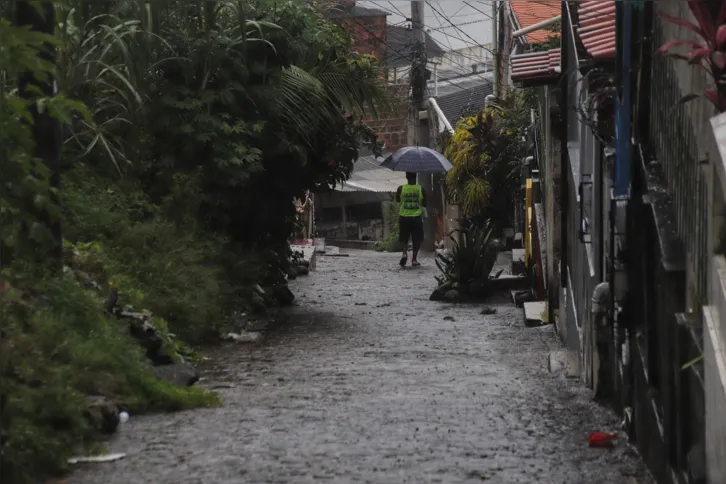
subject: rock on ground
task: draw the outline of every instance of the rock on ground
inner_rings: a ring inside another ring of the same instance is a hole
[[[168,364],[170,365],[155,366],[153,369],[156,377],[160,380],[169,382],[181,386],[191,386],[199,380],[199,377],[197,372],[193,365],[181,363]]]
[[[548,355],[560,346],[550,327],[524,329],[521,310],[509,301],[509,293],[485,304],[496,309],[496,315],[481,315],[481,305],[455,305],[429,301],[436,271],[432,258],[419,271],[397,269],[398,255],[352,251],[350,257],[320,259],[316,273],[290,284],[300,304],[286,312],[288,321],[270,328],[264,346],[228,345],[210,352],[203,385],[220,390],[225,402],[221,408],[135,417],[108,443],[109,452],[126,452],[125,460],[82,468],[68,481],[75,484],[124,484],[134,482],[205,484],[278,483],[478,483],[575,483],[604,484],[651,483],[637,454],[620,439],[613,450],[588,448],[587,441],[590,431],[619,431],[619,420],[608,410],[593,403],[587,390],[576,380],[548,373]]]
[[[87,396],[86,398],[88,405],[86,412],[86,416],[93,427],[103,434],[112,434],[116,429],[120,421],[118,404],[102,396]]]

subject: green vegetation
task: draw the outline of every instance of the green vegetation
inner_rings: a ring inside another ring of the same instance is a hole
[[[381,202],[384,223],[384,227],[388,235],[381,243],[378,247],[378,251],[391,252],[400,252],[403,248],[401,243],[399,240],[399,223],[398,225],[400,204],[394,201]]]
[[[500,248],[493,238],[491,226],[487,225],[482,227],[473,226],[468,228],[461,228],[456,231],[457,237],[450,236],[455,244],[450,257],[439,255],[436,262],[441,274],[437,279],[440,292],[455,289],[460,293],[476,297],[481,295],[486,289],[484,285],[488,279],[497,259]]]
[[[451,253],[438,255],[437,264],[441,272],[437,278],[438,286],[431,299],[457,300],[484,297],[489,287],[490,272],[496,261],[500,246],[496,239],[502,235],[502,230],[511,226],[515,207],[521,195],[520,176],[525,149],[524,135],[526,127],[530,124],[530,110],[534,105],[533,92],[525,90],[520,92],[510,91],[503,100],[459,121],[453,134],[442,138],[443,151],[454,167],[447,174],[447,187],[450,200],[461,207],[464,216],[460,221],[461,228],[453,239],[455,247]]]
[[[454,134],[444,142],[444,153],[454,166],[447,174],[447,187],[452,200],[461,206],[466,219],[482,226],[491,220],[496,235],[502,229],[510,226],[516,196],[520,188],[520,171],[525,149],[523,138],[526,128],[530,123],[530,109],[534,106],[533,93],[528,91],[518,92],[511,91],[499,104],[492,105],[471,116],[463,118],[457,123]]]
[[[179,388],[155,379],[150,364],[124,324],[103,309],[112,294],[118,294],[118,305],[148,310],[168,352],[177,360],[194,357],[188,347],[214,336],[231,311],[251,308],[255,284],[268,287],[283,283],[289,262],[288,239],[295,229],[294,199],[309,190],[327,190],[350,175],[361,142],[375,145],[375,135],[358,119],[386,104],[375,60],[351,53],[349,39],[340,28],[325,20],[316,8],[295,2],[158,0],[154,2],[66,0],[55,2],[55,36],[44,35],[11,23],[11,12],[0,10],[0,172],[4,175],[0,190],[0,373],[1,474],[3,482],[24,482],[65,471],[68,456],[98,445],[97,433],[85,416],[88,395],[105,396],[136,413],[216,405],[219,397],[196,388]],[[60,126],[61,159],[53,161],[50,138],[36,145],[36,130],[49,133],[54,123]],[[57,50],[57,67],[40,56],[50,46]],[[43,91],[55,77],[60,93]]]
[[[547,51],[552,49],[556,49],[561,47],[561,25],[557,23],[543,29],[543,30],[553,33],[547,35],[547,39],[545,42],[537,43],[531,45],[530,50],[533,52]]]

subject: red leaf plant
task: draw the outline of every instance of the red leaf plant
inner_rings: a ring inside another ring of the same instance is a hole
[[[670,57],[687,61],[690,64],[703,67],[713,79],[715,84],[714,88],[705,90],[703,94],[694,94],[686,96],[681,101],[685,102],[703,96],[707,97],[716,107],[721,112],[726,112],[726,1],[722,2],[720,13],[715,20],[712,16],[707,4],[707,0],[686,0],[691,11],[696,19],[696,23],[680,18],[671,16],[661,11],[659,15],[665,20],[673,23],[693,32],[699,37],[700,41],[681,39],[674,39],[661,46],[656,52],[669,52],[675,47],[687,46],[691,49],[685,53],[668,53]]]

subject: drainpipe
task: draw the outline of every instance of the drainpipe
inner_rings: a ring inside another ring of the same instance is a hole
[[[602,282],[596,286],[593,292],[591,300],[592,301],[591,312],[595,318],[595,322],[599,324],[598,317],[606,314],[608,309],[608,304],[610,301],[610,296],[609,294],[610,290],[608,282]]]
[[[454,130],[446,117],[443,112],[438,105],[436,99],[432,97],[428,99],[429,106],[435,111],[439,120],[444,126],[446,130],[449,134],[454,134]]]
[[[616,197],[627,199],[630,190],[631,162],[631,139],[632,133],[631,129],[632,89],[631,58],[632,40],[632,8],[628,2],[616,2],[616,9],[623,24],[621,45],[622,55],[620,71],[622,86],[619,93],[620,94],[616,108],[616,155],[614,189]]]
[[[514,31],[512,35],[513,38],[517,38],[537,30],[547,27],[556,23],[560,22],[562,18],[560,14],[550,19],[545,20],[530,26]]]
[[[611,338],[608,317],[609,304],[611,300],[610,295],[610,286],[608,282],[604,282],[597,285],[593,292],[591,300],[591,309],[590,332],[595,338],[594,343],[591,347],[592,351],[593,373],[593,387],[596,399],[607,399],[612,395],[613,375],[611,371],[612,365],[611,356],[609,351]]]
[[[493,26],[492,30],[493,34],[493,60],[494,62],[493,67],[494,71],[493,78],[493,91],[497,96],[499,92],[499,68],[500,64],[499,39],[498,33],[499,25],[499,4],[498,0],[494,0],[492,3],[492,14]]]

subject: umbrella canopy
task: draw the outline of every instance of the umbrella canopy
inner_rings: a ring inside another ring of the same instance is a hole
[[[421,173],[444,173],[452,168],[452,164],[440,153],[430,148],[414,146],[401,148],[386,158],[380,165],[395,171]]]

